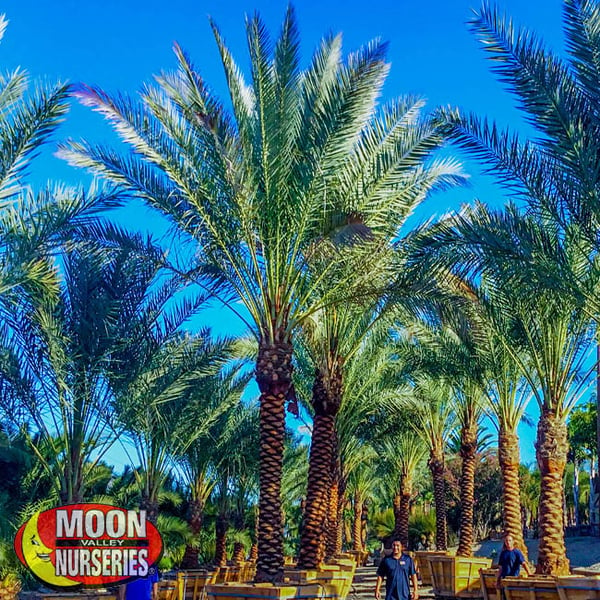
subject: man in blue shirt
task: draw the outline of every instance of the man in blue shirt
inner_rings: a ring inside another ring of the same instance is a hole
[[[501,580],[508,576],[515,577],[519,576],[521,565],[523,566],[528,575],[532,574],[529,566],[526,561],[522,552],[514,544],[514,539],[512,535],[507,533],[504,537],[504,541],[503,548],[499,556],[498,563],[497,584],[497,588],[501,589]]]
[[[157,590],[157,583],[159,579],[158,571],[155,566],[151,566],[148,573],[145,577],[140,577],[131,581],[125,585],[120,587],[119,600],[157,600],[158,595]]]
[[[384,576],[386,579],[386,591],[385,600],[411,600],[409,581],[412,582],[413,590],[412,600],[418,600],[418,584],[415,566],[413,561],[410,556],[403,554],[403,550],[401,541],[395,540],[392,545],[392,555],[382,558],[377,571],[377,578],[375,592],[375,599],[380,600],[381,596],[380,591],[381,586]]]

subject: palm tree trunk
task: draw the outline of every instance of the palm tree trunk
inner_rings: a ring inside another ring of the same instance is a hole
[[[461,433],[461,444],[460,453],[462,460],[462,465],[460,489],[461,512],[460,519],[460,528],[459,547],[457,553],[458,556],[468,557],[472,555],[472,547],[474,540],[473,522],[474,516],[473,512],[474,508],[474,487],[476,460],[477,438],[477,423],[463,426]]]
[[[159,509],[158,507],[158,503],[155,499],[145,496],[141,498],[140,507],[141,509],[146,511],[147,519],[151,522],[155,524],[157,523]]]
[[[436,516],[436,550],[447,550],[447,530],[446,507],[445,472],[445,464],[443,450],[431,449],[428,465],[432,476],[434,491],[434,497]]]
[[[352,545],[353,550],[358,551],[362,551],[362,526],[363,504],[360,494],[356,493],[354,494],[353,511]]]
[[[259,507],[258,552],[256,582],[281,582],[283,575],[283,523],[281,503],[281,486],[285,425],[285,402],[291,385],[292,369],[292,345],[284,341],[268,342],[263,339],[259,342],[256,377],[260,392],[260,428]],[[276,340],[283,340],[283,334],[274,336]]]
[[[540,540],[538,556],[537,573],[550,575],[562,575],[569,574],[569,562],[566,556],[563,525],[564,516],[563,507],[563,478],[567,457],[568,448],[567,429],[566,424],[555,416],[551,411],[544,409],[539,420],[536,445],[536,455],[541,476],[541,489],[539,507],[539,534]]]
[[[244,562],[245,558],[245,554],[246,554],[244,546],[241,542],[235,542],[232,557],[232,564],[238,565]]]
[[[400,536],[401,526],[401,495],[399,491],[398,493],[394,494],[393,503],[394,524],[393,537],[395,538]]]
[[[189,507],[189,517],[188,521],[191,532],[194,536],[198,536],[202,529],[204,510],[203,503],[197,500],[191,500]],[[188,569],[198,568],[198,561],[199,551],[197,547],[188,544],[185,549],[184,556],[182,560],[182,567]]]
[[[322,372],[317,369],[313,386],[312,404],[315,412],[309,461],[309,467],[306,502],[303,518],[298,565],[305,569],[316,569],[324,557],[326,531],[325,527],[329,508],[329,499],[331,487],[332,441],[335,437],[335,417],[338,411],[341,394],[341,373],[338,381],[333,381],[334,378],[327,379]]]
[[[408,536],[410,507],[410,501],[412,493],[412,482],[409,477],[402,477],[400,496],[400,517],[398,534],[404,548],[408,548]]]
[[[578,461],[576,457],[574,457],[573,460],[574,469],[573,474],[573,497],[574,501],[573,512],[573,521],[575,526],[579,527],[580,523],[579,514],[579,493],[580,489],[579,484],[579,465]]]
[[[523,540],[522,517],[520,495],[519,470],[520,456],[518,435],[513,431],[509,431],[501,424],[498,441],[498,454],[503,486],[503,520],[505,532],[512,535],[516,546],[521,550],[527,560],[527,548]]]
[[[227,537],[228,521],[226,515],[218,514],[215,525],[216,545],[215,560],[215,564],[219,566],[223,566],[227,564],[227,556],[226,549]]]
[[[332,440],[332,458],[330,466],[331,474],[331,487],[329,495],[329,508],[327,520],[326,553],[325,551],[326,558],[330,558],[341,552],[342,544],[342,522],[339,517],[340,513],[340,503],[344,498],[343,482],[341,480],[341,470],[337,437],[337,432]]]
[[[342,480],[339,485],[338,492],[336,531],[335,544],[333,548],[333,553],[331,557],[333,557],[341,553],[343,548],[344,520],[344,511],[348,503],[346,496],[346,486],[344,481]],[[350,537],[347,535],[347,543],[350,544]]]

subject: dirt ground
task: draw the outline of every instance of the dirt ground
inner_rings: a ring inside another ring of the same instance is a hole
[[[588,537],[572,537],[566,538],[567,554],[571,564],[571,568],[583,567],[600,572],[600,538],[587,536]],[[502,544],[502,540],[487,540],[474,546],[474,554],[477,556],[493,557],[498,555],[501,549]],[[526,542],[530,561],[535,563],[537,559],[538,545],[539,541],[536,539],[528,539]]]

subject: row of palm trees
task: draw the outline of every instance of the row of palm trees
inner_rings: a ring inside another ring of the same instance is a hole
[[[177,71],[160,75],[139,97],[111,96],[96,87],[79,87],[72,94],[106,117],[124,143],[116,149],[76,140],[63,144],[59,153],[73,164],[87,168],[113,186],[91,192],[45,191],[35,197],[22,186],[23,167],[64,113],[69,89],[59,87],[25,98],[21,73],[3,80],[1,129],[6,140],[2,171],[0,306],[4,317],[0,389],[4,414],[18,427],[28,424],[54,449],[45,465],[62,503],[84,498],[87,472],[126,431],[138,455],[142,505],[156,517],[158,491],[173,463],[190,489],[192,529],[198,533],[208,495],[222,496],[224,526],[228,489],[253,495],[252,484],[243,477],[251,448],[258,448],[257,581],[280,581],[283,572],[284,519],[281,493],[287,410],[297,412],[299,401],[313,421],[298,563],[308,569],[342,550],[341,514],[351,490],[358,520],[379,461],[395,465],[396,533],[406,539],[412,480],[425,453],[434,483],[438,549],[447,548],[444,478],[446,446],[454,423],[458,423],[462,463],[459,555],[470,555],[473,542],[474,473],[483,417],[493,412],[498,426],[505,527],[522,547],[517,427],[532,396],[541,408],[536,448],[541,477],[539,573],[568,571],[563,532],[563,474],[567,456],[566,420],[596,365],[587,357],[594,341],[597,306],[596,247],[597,171],[595,30],[600,24],[596,2],[565,0],[569,62],[554,57],[527,31],[518,32],[485,5],[472,23],[541,139],[525,142],[480,119],[452,110],[423,114],[423,100],[406,96],[378,106],[388,68],[384,44],[374,42],[344,58],[340,36],[324,38],[305,70],[300,65],[298,33],[293,8],[287,10],[280,35],[272,41],[258,15],[247,22],[251,80],[246,79],[213,24],[227,82],[230,109],[212,93],[184,51],[176,45]],[[462,184],[466,180],[459,163],[436,152],[452,140],[488,164],[521,203],[496,211],[478,203],[402,236],[407,216],[433,192]],[[133,197],[142,200],[171,223],[179,252],[166,255],[153,240],[122,230],[100,213]],[[185,323],[213,298],[243,319],[252,340],[213,340],[209,331],[185,333]],[[256,416],[241,397],[248,375],[242,361],[252,360],[260,395]],[[205,446],[219,447],[233,438],[241,448],[217,463]],[[197,560],[190,546],[186,564]]]

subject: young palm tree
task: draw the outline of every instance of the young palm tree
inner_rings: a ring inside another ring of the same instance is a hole
[[[144,340],[151,338],[151,331],[137,328],[140,311],[146,310],[147,324],[157,319],[157,312],[170,297],[171,283],[159,291],[150,293],[149,288],[157,276],[159,253],[149,244],[133,237],[128,247],[92,244],[72,246],[62,257],[64,279],[57,300],[50,299],[35,306],[26,302],[24,309],[13,314],[3,332],[2,346],[14,362],[0,373],[1,408],[17,425],[26,422],[35,424],[38,442],[54,445],[54,454],[49,462],[38,450],[37,455],[53,480],[63,503],[81,502],[85,492],[87,463],[96,464],[116,438],[118,432],[111,420],[111,379],[123,372]],[[140,249],[145,246],[146,256],[140,255]],[[175,318],[169,325],[175,326],[179,323]],[[165,315],[165,329],[170,321]]]
[[[415,435],[413,429],[405,429],[383,440],[379,448],[379,455],[381,459],[389,464],[389,473],[394,483],[394,511],[395,523],[393,535],[399,537],[404,547],[408,547],[408,535],[410,507],[414,490],[415,478],[426,454],[426,448],[420,437]]]
[[[429,450],[428,465],[432,477],[436,518],[436,550],[447,550],[448,539],[446,514],[445,463],[446,448],[449,437],[455,425],[454,407],[452,401],[452,390],[446,381],[440,378],[436,379],[421,375],[416,377],[414,387],[401,397],[400,401],[404,407],[410,411],[411,418],[408,420],[414,434],[418,435]]]
[[[387,70],[384,45],[376,41],[343,61],[340,37],[324,39],[305,72],[300,70],[298,34],[293,10],[288,10],[280,36],[273,45],[259,16],[248,20],[247,27],[252,79],[247,84],[215,26],[215,32],[231,96],[232,111],[229,115],[205,84],[186,55],[176,46],[180,70],[158,77],[158,87],[148,88],[139,101],[110,97],[99,89],[81,89],[78,97],[108,118],[133,152],[124,157],[102,147],[73,143],[63,152],[73,163],[89,168],[131,191],[169,217],[181,232],[197,243],[200,263],[195,272],[200,283],[207,286],[234,310],[232,300],[239,299],[247,310],[259,347],[255,374],[261,393],[261,452],[258,580],[276,581],[282,577],[283,545],[280,490],[283,446],[285,402],[290,391],[292,371],[292,335],[315,309],[348,298],[368,277],[367,264],[395,224],[386,222],[380,207],[396,202],[407,181],[420,181],[422,146],[417,149],[412,172],[397,168],[406,151],[402,139],[406,121],[412,118],[404,102],[394,102],[375,117],[375,107]],[[355,251],[330,252],[335,236],[358,225],[365,225],[373,239]],[[352,268],[312,304],[313,290],[351,259]],[[319,276],[311,271],[311,261],[325,249],[330,261],[319,261]],[[444,183],[456,181],[457,167],[446,162]]]

